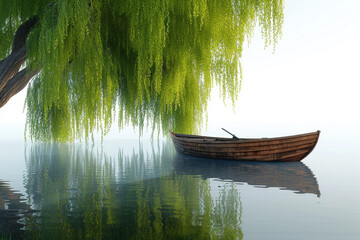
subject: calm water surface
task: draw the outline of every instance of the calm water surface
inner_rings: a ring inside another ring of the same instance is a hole
[[[360,157],[358,150],[360,143],[356,134],[350,131],[341,136],[335,131],[323,132],[317,147],[312,154],[301,163],[257,163],[209,160],[187,157],[176,153],[170,142],[152,143],[148,141],[107,141],[103,145],[79,144],[29,144],[25,145],[21,142],[1,142],[0,147],[0,239],[360,239],[360,193],[358,185],[360,178],[358,173]]]

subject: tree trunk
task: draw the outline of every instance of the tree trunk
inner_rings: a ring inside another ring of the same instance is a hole
[[[6,104],[9,100],[9,99],[20,91],[25,87],[32,77],[38,73],[38,69],[37,69],[28,73],[26,68],[20,71],[19,72],[21,65],[26,61],[26,40],[31,30],[39,20],[36,16],[29,19],[22,24],[17,30],[14,37],[12,51],[10,55],[4,59],[0,61],[0,108]]]

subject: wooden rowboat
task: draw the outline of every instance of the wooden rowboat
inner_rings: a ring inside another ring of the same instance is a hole
[[[314,148],[318,140],[321,131],[314,132],[290,136],[271,138],[248,139],[240,138],[224,138],[203,136],[182,134],[171,132],[171,136],[176,150],[181,153],[194,156],[206,158],[223,159],[247,161],[300,161],[306,157]]]

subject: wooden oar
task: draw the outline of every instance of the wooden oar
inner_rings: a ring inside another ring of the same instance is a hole
[[[229,134],[232,135],[233,138],[238,140],[240,139],[233,134],[223,128],[220,128]]]

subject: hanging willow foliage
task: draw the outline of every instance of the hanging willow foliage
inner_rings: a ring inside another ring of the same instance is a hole
[[[282,0],[127,0],[120,1],[110,0],[64,0],[44,1],[16,0],[9,4],[5,1],[0,1],[1,44],[0,49],[0,57],[6,57],[11,47],[11,39],[18,26],[28,18],[35,15],[39,17],[39,22],[31,31],[27,44],[27,65],[42,69],[29,85],[26,99],[27,115],[27,129],[32,139],[43,141],[71,141],[78,138],[87,138],[96,131],[106,134],[114,121],[118,119],[120,128],[127,123],[142,129],[146,125],[164,130],[172,129],[176,131],[187,133],[199,131],[206,111],[211,89],[215,83],[220,87],[223,97],[235,102],[240,88],[241,72],[240,60],[244,42],[251,37],[254,27],[259,23],[266,46],[275,45],[281,34],[284,4]]]

